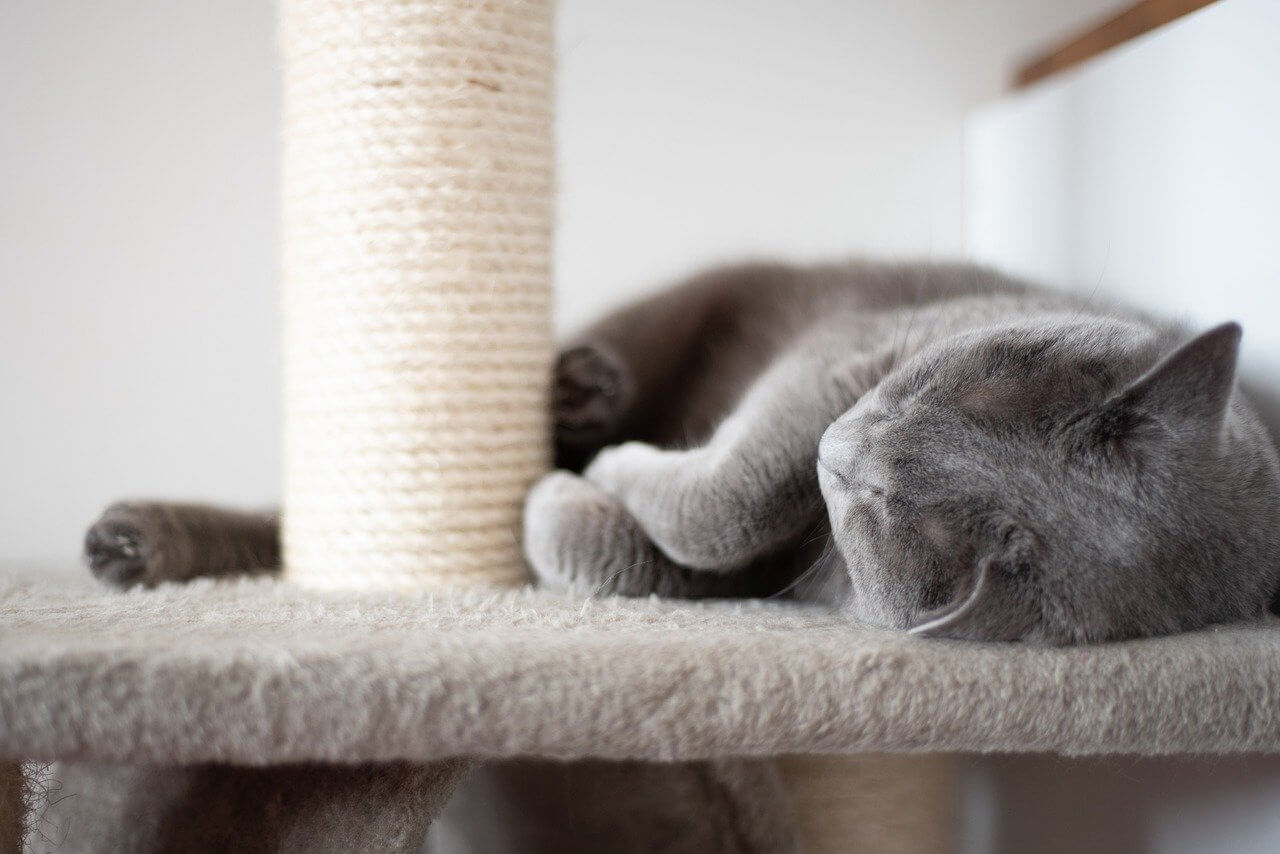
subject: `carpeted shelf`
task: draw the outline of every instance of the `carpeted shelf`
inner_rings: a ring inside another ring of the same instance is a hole
[[[926,640],[851,625],[830,612],[783,603],[679,603],[637,600],[572,600],[527,590],[425,594],[325,594],[269,580],[207,582],[120,594],[62,574],[40,579],[11,575],[0,581],[0,757],[49,760],[63,758],[182,763],[215,760],[239,764],[515,756],[687,759],[730,756],[887,751],[1030,751],[1153,754],[1280,750],[1280,623],[1277,619],[1175,637],[1086,648],[1053,649]]]

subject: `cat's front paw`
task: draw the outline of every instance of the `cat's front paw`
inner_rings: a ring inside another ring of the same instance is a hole
[[[157,546],[164,535],[165,522],[156,504],[121,502],[110,506],[85,534],[82,558],[93,575],[104,583],[125,589],[141,584],[153,584],[162,579],[164,572],[164,558]]]
[[[625,510],[617,501],[583,478],[569,472],[557,471],[543,477],[528,494],[524,514],[524,548],[527,560],[541,587],[590,595],[628,591],[636,579],[632,577],[647,571],[643,539]]]
[[[659,493],[665,494],[675,487],[677,478],[685,474],[696,460],[689,452],[665,450],[645,442],[630,441],[601,450],[582,474],[584,478],[611,495],[625,502],[657,489]]]
[[[577,476],[566,471],[554,471],[537,482],[527,495],[523,521],[523,547],[527,561],[540,587],[560,591],[573,590],[582,580],[577,578],[578,562],[573,558],[575,534],[587,520],[591,498],[587,491],[591,486]]]

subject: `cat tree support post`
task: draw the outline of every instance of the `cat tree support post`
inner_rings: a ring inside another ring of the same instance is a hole
[[[551,354],[549,314],[553,176],[552,113],[553,26],[551,0],[283,0],[284,112],[283,266],[284,290],[285,469],[283,535],[286,577],[311,587],[400,589],[519,582],[524,574],[517,532],[523,493],[548,462],[546,381]]]
[[[26,803],[24,777],[19,763],[0,761],[0,852],[21,851],[25,823]]]

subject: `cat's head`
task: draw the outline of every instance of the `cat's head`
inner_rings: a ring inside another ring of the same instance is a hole
[[[1275,581],[1280,552],[1273,517],[1279,494],[1274,449],[1248,412],[1232,414],[1240,326],[1227,323],[1175,348],[1141,325],[1092,319],[1086,323],[1070,319],[974,331],[932,345],[896,369],[825,432],[819,448],[819,477],[837,545],[849,568],[853,591],[849,608],[862,620],[928,635],[976,639],[1077,643],[1165,633],[1259,613]]]

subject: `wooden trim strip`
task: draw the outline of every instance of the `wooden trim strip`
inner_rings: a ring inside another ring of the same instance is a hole
[[[1216,0],[1143,0],[1020,67],[1016,76],[1014,87],[1020,88],[1067,69],[1209,4]]]

